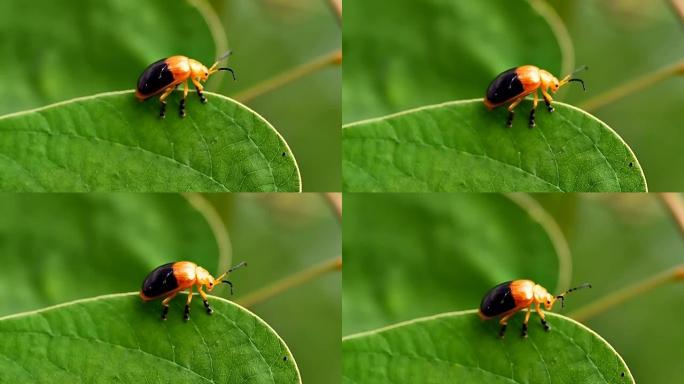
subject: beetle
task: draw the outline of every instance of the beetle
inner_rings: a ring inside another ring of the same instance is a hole
[[[169,303],[181,290],[188,289],[188,294],[184,312],[184,320],[189,320],[190,308],[190,304],[193,296],[192,292],[193,286],[197,286],[198,291],[203,300],[207,313],[212,315],[213,311],[209,304],[206,293],[202,290],[203,286],[207,286],[207,291],[211,291],[215,286],[221,283],[225,283],[229,285],[231,289],[231,296],[233,293],[233,286],[231,282],[225,279],[227,274],[247,264],[244,261],[232,267],[226,272],[215,279],[207,270],[192,262],[186,261],[180,261],[165,264],[158,267],[148,274],[142,284],[140,296],[143,301],[149,301],[163,297],[161,319],[166,320],[169,307]]]
[[[583,70],[588,69],[585,65],[577,69],[560,81],[549,72],[532,65],[524,65],[518,67],[512,68],[505,71],[498,75],[490,84],[486,92],[484,103],[487,108],[491,110],[501,105],[511,102],[508,108],[509,113],[508,115],[507,126],[511,128],[514,116],[514,110],[527,95],[534,94],[533,105],[529,117],[529,125],[531,129],[536,125],[535,120],[535,112],[538,102],[538,98],[537,89],[541,91],[545,103],[549,112],[553,112],[555,110],[551,104],[553,99],[548,90],[554,93],[561,87],[570,82],[580,82],[584,91],[586,91],[583,80],[576,78],[571,78],[571,76]]]
[[[527,337],[529,319],[532,312],[532,307],[536,304],[536,311],[541,319],[541,323],[546,331],[550,330],[541,306],[543,304],[546,310],[551,310],[556,301],[560,298],[562,307],[564,307],[564,303],[565,295],[582,288],[591,288],[590,284],[586,283],[568,290],[556,296],[551,295],[545,288],[531,280],[520,279],[506,282],[500,284],[491,289],[482,299],[479,310],[479,315],[481,319],[486,320],[500,315],[499,323],[501,326],[499,337],[503,338],[507,327],[507,322],[509,318],[522,309],[527,308],[526,314],[522,328],[522,337]]]
[[[138,78],[135,96],[141,102],[160,93],[160,118],[166,118],[166,99],[182,82],[183,86],[183,97],[180,102],[180,117],[186,117],[185,104],[189,89],[188,81],[192,81],[202,104],[208,101],[203,93],[204,88],[201,82],[206,82],[211,75],[220,71],[230,71],[234,80],[236,79],[234,70],[227,67],[218,67],[219,63],[230,55],[231,50],[218,59],[209,69],[198,61],[181,55],[177,55],[162,59],[148,66]]]

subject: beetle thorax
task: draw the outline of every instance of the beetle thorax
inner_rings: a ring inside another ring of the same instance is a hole
[[[197,61],[193,59],[189,59],[190,64],[191,78],[199,80],[206,81],[209,75],[209,72],[206,66]]]

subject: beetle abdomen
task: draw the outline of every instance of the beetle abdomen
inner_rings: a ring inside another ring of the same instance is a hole
[[[163,90],[176,81],[167,63],[167,59],[162,59],[148,66],[138,79],[136,95],[142,99],[149,97]]]
[[[482,299],[480,307],[480,313],[486,317],[492,317],[497,316],[516,308],[516,303],[510,286],[513,281],[507,281],[496,286],[489,291]]]
[[[173,263],[169,263],[158,267],[147,276],[143,282],[141,290],[142,294],[148,298],[151,299],[161,296],[172,291],[178,287],[178,283],[174,273]]]
[[[512,68],[502,73],[491,82],[487,90],[486,97],[491,104],[499,104],[517,96],[520,96],[524,91],[524,87],[517,73],[517,68]]]

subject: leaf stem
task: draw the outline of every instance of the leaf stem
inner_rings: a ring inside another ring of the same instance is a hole
[[[610,90],[579,104],[579,108],[589,111],[595,110],[603,107],[608,104],[649,87],[672,76],[684,74],[684,59],[674,64],[669,65],[660,69],[632,80],[611,90]]]
[[[680,232],[684,237],[684,201],[681,195],[677,193],[660,193],[659,196],[672,216],[678,224]]]
[[[235,300],[235,302],[245,307],[250,307],[267,300],[287,290],[304,284],[312,280],[329,272],[337,271],[341,271],[342,267],[342,257],[338,256],[282,279],[262,288]]]
[[[182,195],[188,202],[192,206],[205,218],[211,229],[216,241],[219,253],[218,271],[222,271],[230,266],[232,255],[232,247],[227,228],[213,205],[202,195],[198,193],[183,193]]]
[[[617,291],[582,308],[569,315],[579,321],[583,321],[589,318],[601,313],[634,297],[654,289],[669,282],[684,281],[684,264],[681,264]],[[659,195],[663,203],[677,223],[682,236],[684,236],[684,201],[681,195],[674,193],[660,193]]]
[[[672,7],[678,15],[681,21],[684,22],[684,0],[671,0],[670,3]]]
[[[205,0],[186,0],[189,4],[197,9],[205,20],[209,28],[212,38],[215,43],[215,58],[219,57],[227,51],[229,45],[226,32],[217,13],[212,6]],[[220,72],[211,78],[210,81],[209,90],[216,90],[222,82],[225,74]],[[214,58],[210,58],[213,60],[208,65],[212,64]]]
[[[332,193],[324,193],[324,197],[325,197],[332,210],[333,210],[337,217],[338,221],[342,222],[342,197],[341,193]]]
[[[322,56],[315,59],[255,85],[232,96],[232,98],[241,102],[246,103],[262,95],[266,94],[297,80],[303,77],[332,65],[340,65],[342,61],[342,50],[337,50],[333,52]]]
[[[342,26],[342,0],[325,0],[335,15],[337,19],[340,26]]]
[[[680,281],[684,280],[684,263],[673,268],[664,271],[634,284],[621,289],[573,312],[569,316],[581,322],[604,312],[611,308],[665,284],[671,282]]]

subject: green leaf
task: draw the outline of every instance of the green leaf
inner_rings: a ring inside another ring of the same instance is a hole
[[[4,194],[0,200],[0,256],[3,267],[3,277],[0,281],[0,316],[35,309],[68,301],[115,292],[128,291],[139,288],[144,278],[153,268],[172,261],[189,260],[203,266],[216,276],[218,272],[224,272],[218,266],[216,242],[205,219],[178,195],[156,194]],[[235,276],[236,294],[244,293],[243,282],[244,276]]]
[[[498,323],[494,321],[482,322],[474,310],[460,312],[448,313],[415,320],[381,329],[343,338],[343,383],[438,383],[453,382],[464,383],[634,383],[631,373],[623,360],[607,342],[587,327],[568,318],[551,313],[546,314],[552,328],[549,333],[544,332],[534,315],[530,322],[529,339],[519,338],[521,313],[509,322],[509,332],[503,341],[498,338]]]
[[[349,122],[384,115],[415,107],[452,100],[484,96],[488,84],[504,70],[526,64],[533,64],[560,76],[570,71],[573,61],[572,45],[563,24],[553,10],[544,1],[528,1],[492,0],[488,1],[394,0],[391,7],[381,0],[346,3],[343,36],[344,64],[343,107],[343,122]]]
[[[107,91],[132,88],[141,72],[150,64],[162,58],[177,54],[183,54],[209,65],[215,58],[215,46],[207,24],[197,8],[187,1],[145,0],[71,0],[67,2],[57,2],[50,0],[33,0],[29,1],[0,1],[0,52],[3,58],[3,69],[0,73],[0,83],[10,85],[0,88],[0,114],[33,108],[55,102]]]
[[[345,217],[343,225],[344,282],[343,299],[343,335],[435,313],[471,308],[479,303],[484,293],[497,284],[504,281],[522,278],[532,279],[551,290],[558,289],[559,281],[566,289],[569,277],[569,262],[566,241],[551,234],[555,225],[552,219],[501,195],[475,194],[401,194],[367,195],[347,194],[345,198]]]
[[[287,145],[278,133],[267,121],[245,106],[221,95],[207,93],[210,102],[203,106],[196,97],[188,97],[186,118],[178,117],[179,92],[170,97],[166,120],[159,119],[159,103],[154,99],[140,104],[129,90],[76,99],[39,109],[0,117],[0,167],[3,171],[0,177],[0,191],[137,191],[232,191],[299,191],[301,186],[297,164]]]
[[[212,316],[206,315],[199,297],[194,300],[189,322],[182,321],[184,298],[172,301],[166,323],[160,320],[160,302],[143,303],[134,292],[99,297],[68,303],[38,311],[0,318],[0,331],[3,341],[0,345],[0,381],[41,383],[108,382],[133,383],[150,382],[197,383],[297,383],[301,382],[296,364],[288,348],[271,327],[253,313],[229,301],[216,297],[209,298],[215,312]]]
[[[555,102],[556,112],[550,113],[540,107],[537,113],[537,127],[532,129],[527,129],[528,102],[518,108],[517,118],[510,130],[505,126],[507,112],[503,107],[489,112],[479,98],[429,106],[385,117],[346,125],[343,130],[343,168],[344,190],[349,192],[366,191],[466,191],[477,192],[500,191],[568,192],[619,191],[624,192],[647,191],[647,185],[640,165],[629,146],[608,126],[588,113],[566,104]]]

